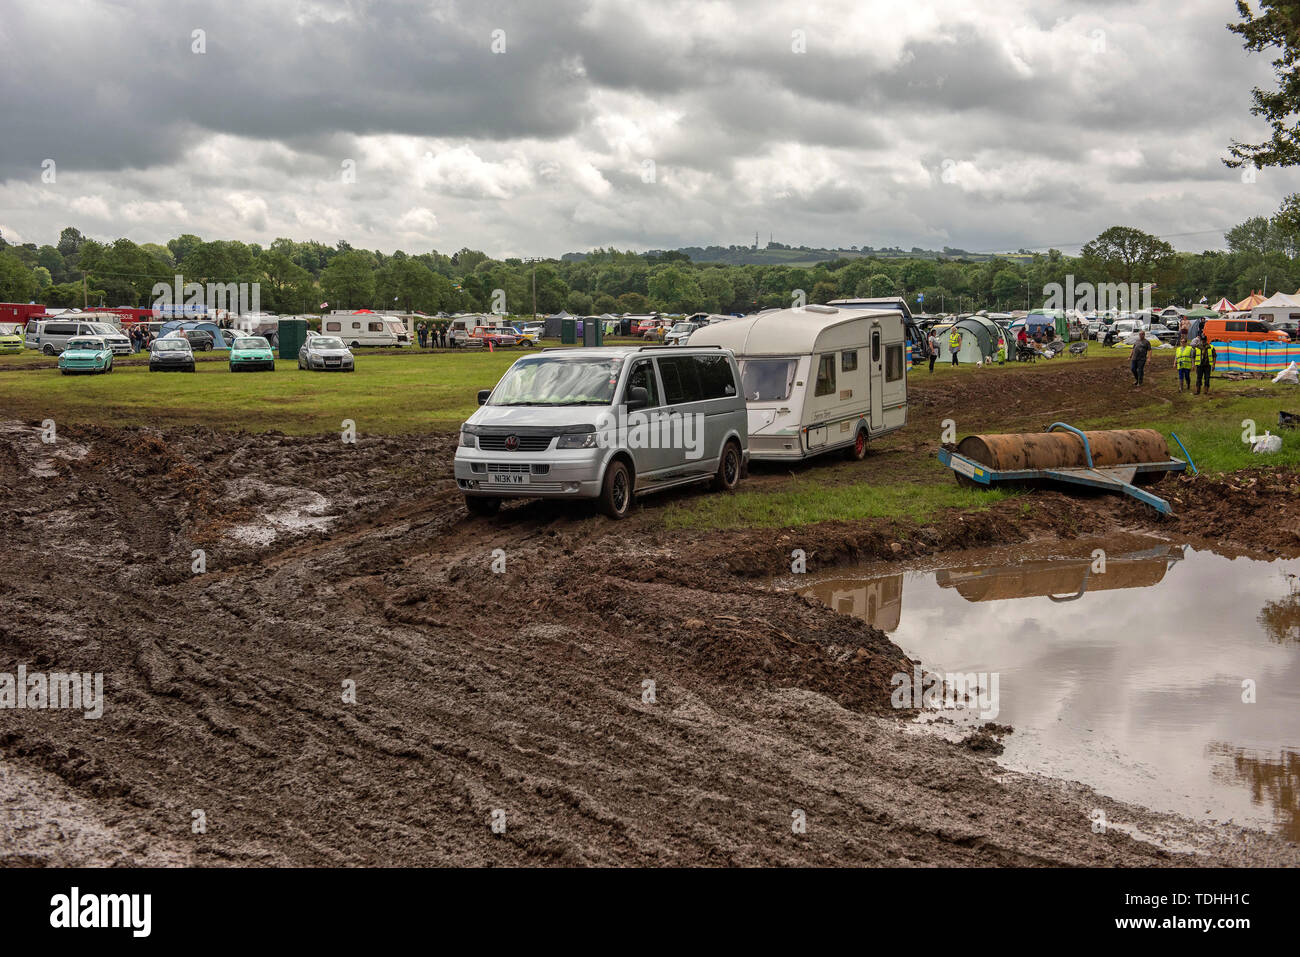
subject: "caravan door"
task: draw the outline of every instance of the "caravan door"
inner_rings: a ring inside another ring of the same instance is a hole
[[[870,408],[869,415],[870,431],[876,433],[884,428],[883,414],[884,396],[884,353],[882,341],[882,331],[878,323],[873,323],[870,339],[870,358],[869,365],[870,387]]]

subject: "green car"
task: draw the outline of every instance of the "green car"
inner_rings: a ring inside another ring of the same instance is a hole
[[[235,338],[230,350],[229,367],[232,372],[261,369],[274,371],[275,365],[274,353],[267,339],[258,335]]]
[[[0,354],[18,354],[24,352],[24,342],[23,338],[15,334],[0,333]]]
[[[69,340],[64,350],[59,356],[58,365],[61,373],[65,375],[78,372],[93,373],[108,373],[112,371],[113,361],[113,352],[102,338],[76,337]]]

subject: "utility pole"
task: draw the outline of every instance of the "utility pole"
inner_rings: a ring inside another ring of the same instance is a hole
[[[525,258],[524,262],[532,264],[532,289],[533,311],[534,321],[537,321],[538,315],[537,306],[536,283],[536,264],[542,259],[538,258]]]
[[[86,273],[83,269],[83,310],[87,307],[88,303],[87,296]]]

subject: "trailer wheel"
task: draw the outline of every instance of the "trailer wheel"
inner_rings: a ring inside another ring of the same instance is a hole
[[[866,456],[868,437],[866,425],[861,425],[855,435],[854,442],[845,451],[845,457],[852,461],[862,461]]]

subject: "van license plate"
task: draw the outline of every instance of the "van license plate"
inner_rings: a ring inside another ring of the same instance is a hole
[[[524,485],[529,483],[529,475],[521,473],[494,473],[490,475],[490,484],[499,485]]]

